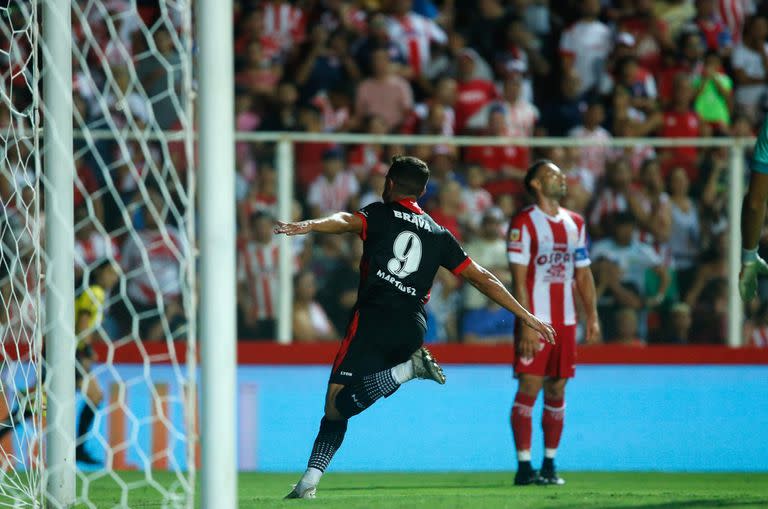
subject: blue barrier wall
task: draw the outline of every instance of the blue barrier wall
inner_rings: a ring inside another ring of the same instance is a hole
[[[565,430],[558,458],[560,468],[567,470],[768,471],[768,366],[647,366],[595,365],[579,367],[577,377],[568,386]],[[508,366],[447,366],[448,385],[442,387],[432,382],[413,381],[351,421],[344,443],[331,466],[335,471],[475,471],[514,470],[515,462],[508,415],[516,386]],[[329,367],[323,366],[240,366],[238,373],[238,441],[240,469],[281,472],[303,470],[321,418]],[[118,380],[125,384],[125,415],[104,404],[96,419],[97,431],[106,443],[116,420],[121,418],[129,446],[126,456],[128,468],[148,468],[159,449],[153,446],[152,389],[160,385],[167,389],[169,463],[186,469],[182,391],[170,366],[118,365],[107,370],[103,365],[95,370],[108,396]],[[542,452],[540,427],[541,397],[534,412],[534,460],[539,462]],[[97,457],[104,454],[97,439],[92,439],[88,446]]]
[[[557,463],[564,470],[768,471],[768,366],[581,366],[567,390],[566,424]],[[508,418],[515,386],[508,366],[447,366],[448,383],[444,388],[431,382],[413,381],[392,396],[351,420],[345,441],[331,466],[336,471],[393,470],[512,470],[516,466]],[[259,414],[256,468],[266,471],[294,471],[303,469],[321,416],[328,367],[242,367],[240,381],[256,381]],[[534,459],[542,458],[540,426],[534,425]],[[534,412],[535,423],[541,418],[541,397]]]

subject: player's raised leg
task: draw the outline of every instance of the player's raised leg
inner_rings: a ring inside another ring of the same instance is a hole
[[[555,458],[564,426],[565,406],[565,387],[567,382],[567,378],[547,378],[544,382],[544,410],[542,416],[542,426],[544,438],[544,460],[539,475],[538,484],[564,485],[565,481],[557,475],[555,464]]]
[[[326,394],[325,415],[321,420],[319,432],[315,440],[305,473],[286,498],[314,498],[319,481],[334,455],[341,445],[345,435],[349,418],[362,412],[382,397],[387,397],[394,393],[401,385],[415,378],[433,380],[443,385],[446,380],[441,367],[426,348],[421,348],[412,355],[410,359],[391,368],[361,377],[358,381],[347,385],[330,383]]]
[[[766,206],[768,199],[768,121],[762,127],[758,136],[753,157],[752,170],[749,186],[743,202],[741,222],[742,244],[742,269],[740,274],[739,285],[740,294],[745,301],[749,301],[753,299],[756,293],[758,275],[768,275],[768,264],[757,254],[760,235],[765,220]]]
[[[518,468],[514,481],[516,485],[528,485],[537,482],[538,474],[533,468],[531,462],[532,418],[532,411],[538,394],[544,384],[544,377],[537,375],[518,373],[519,384],[511,414],[511,424],[517,456]]]

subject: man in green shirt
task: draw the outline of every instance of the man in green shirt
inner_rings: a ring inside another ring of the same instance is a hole
[[[730,117],[729,106],[733,85],[731,78],[722,72],[720,55],[714,51],[708,51],[704,61],[704,66],[701,75],[694,78],[693,83],[695,91],[694,109],[702,120],[711,124],[716,124],[721,129],[730,125]]]

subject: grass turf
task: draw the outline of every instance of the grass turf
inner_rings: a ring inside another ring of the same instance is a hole
[[[539,508],[543,509],[622,508],[654,509],[734,508],[743,509],[768,507],[768,473],[735,474],[602,473],[568,472],[562,474],[568,483],[561,487],[512,487],[512,473],[380,473],[348,474],[331,472],[323,478],[316,500],[310,501],[282,501],[298,474],[239,474],[239,508],[288,508],[308,504],[312,508],[376,509],[383,508],[462,508]],[[175,476],[167,473],[154,473],[154,483],[146,483],[144,474],[139,472],[120,472],[121,482],[95,474],[87,474],[87,503],[80,503],[75,507],[96,507],[100,509],[115,507],[149,508],[154,507],[181,507],[164,499],[161,490],[173,490]],[[79,498],[84,495],[82,482],[78,482]]]

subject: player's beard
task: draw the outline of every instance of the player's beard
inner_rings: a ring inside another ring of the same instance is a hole
[[[567,194],[567,185],[565,184],[556,183],[551,186],[548,190],[547,197],[558,202],[562,200]]]

